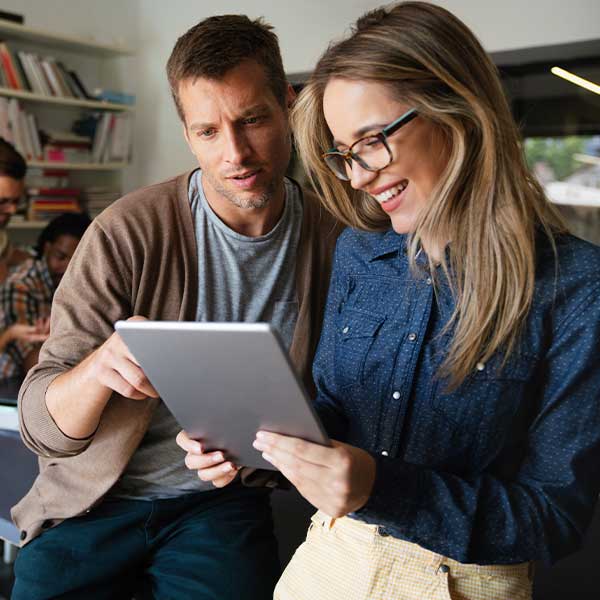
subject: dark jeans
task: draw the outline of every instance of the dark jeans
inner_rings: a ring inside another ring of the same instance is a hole
[[[165,600],[266,600],[271,598],[280,570],[268,493],[266,489],[247,489],[235,484],[224,489],[188,495],[178,498],[152,501],[106,500],[86,515],[69,519],[42,534],[19,551],[15,566],[16,580],[11,600],[73,599],[82,600],[129,600],[135,595],[136,600],[156,599]]]

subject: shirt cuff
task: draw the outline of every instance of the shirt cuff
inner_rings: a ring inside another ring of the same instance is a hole
[[[408,517],[414,509],[419,483],[419,468],[400,459],[395,459],[371,453],[376,463],[376,474],[374,484],[369,499],[363,507],[353,513],[355,517],[368,523],[394,527],[397,531],[402,531],[408,521]]]

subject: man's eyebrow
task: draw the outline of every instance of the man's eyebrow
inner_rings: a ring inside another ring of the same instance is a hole
[[[363,126],[357,130],[352,134],[352,138],[356,141],[363,137],[368,133],[378,133],[387,126],[388,123],[380,124],[382,123],[376,123]],[[347,145],[342,142],[338,140],[334,139],[332,143],[335,148],[341,145]]]
[[[214,124],[210,123],[206,123],[194,122],[196,123],[192,123],[189,127],[190,131],[194,131],[206,129],[213,127],[214,127]]]
[[[247,117],[251,115],[255,115],[258,113],[265,113],[270,111],[269,105],[262,103],[257,104],[253,105],[246,108],[241,112],[236,120],[242,120]],[[190,125],[189,130],[192,131],[207,129],[215,127],[215,124],[210,122],[195,122]]]

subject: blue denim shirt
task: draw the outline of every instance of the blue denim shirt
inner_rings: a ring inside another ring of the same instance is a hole
[[[500,371],[501,356],[480,364],[454,392],[448,392],[444,381],[436,374],[446,355],[450,334],[441,334],[454,306],[448,284],[433,285],[423,262],[418,274],[411,272],[406,253],[406,237],[393,232],[367,233],[346,229],[338,242],[323,331],[313,371],[318,390],[316,407],[331,437],[368,450],[376,459],[377,473],[373,491],[366,505],[351,516],[381,526],[379,530],[462,562],[485,564],[517,563],[535,559],[553,561],[578,548],[600,490],[600,248],[568,235],[558,237],[558,263],[547,240],[538,242],[535,297],[518,348]]]

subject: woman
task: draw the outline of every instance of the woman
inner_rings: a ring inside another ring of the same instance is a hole
[[[466,25],[445,10],[430,4],[411,2],[370,12],[359,20],[349,38],[327,49],[297,103],[293,117],[299,150],[327,208],[349,227],[339,239],[322,336],[313,372],[318,388],[317,409],[333,441],[330,448],[267,432],[259,432],[255,445],[318,509],[305,542],[297,551],[276,589],[275,598],[519,599],[531,597],[531,560],[552,561],[578,548],[599,491],[600,441],[600,249],[568,235],[559,217],[527,169],[518,134],[494,66]]]

